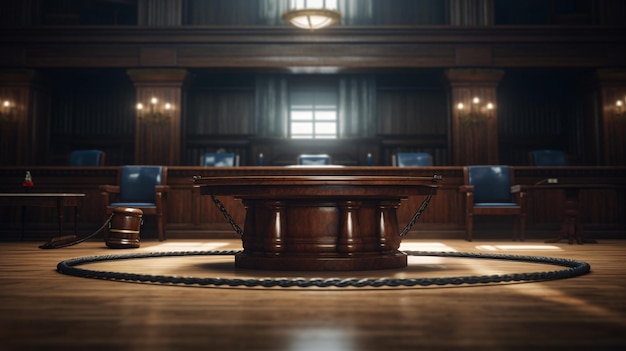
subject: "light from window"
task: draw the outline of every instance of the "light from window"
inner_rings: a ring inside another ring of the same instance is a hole
[[[290,136],[294,139],[337,139],[337,94],[333,92],[304,90],[292,91],[290,95]]]

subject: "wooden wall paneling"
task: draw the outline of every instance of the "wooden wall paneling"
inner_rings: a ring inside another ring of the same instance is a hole
[[[0,165],[6,166],[11,165],[26,164],[31,146],[30,141],[28,110],[30,111],[29,105],[30,99],[30,92],[28,88],[19,88],[4,86],[0,86],[0,103],[8,100],[11,106],[5,111],[9,114],[0,120]]]
[[[137,4],[138,8],[138,25],[143,26],[178,26],[182,25],[183,15],[183,0],[138,0]]]
[[[378,80],[377,101],[378,135],[381,141],[381,156],[376,165],[391,165],[392,155],[398,152],[428,152],[432,154],[434,163],[438,165],[445,165],[449,163],[447,155],[448,107],[445,89],[441,85],[440,70],[435,73],[425,72],[421,75],[396,77],[398,76],[384,77]]]
[[[422,90],[410,89],[382,89],[377,92],[377,113],[379,121],[378,132],[379,135],[393,135],[446,134],[447,128],[447,108],[445,91],[441,90]]]
[[[44,164],[46,152],[49,142],[49,96],[43,88],[43,84],[38,73],[32,70],[21,70],[7,70],[0,72],[0,98],[9,100],[12,106],[10,119],[0,122],[0,134],[3,148],[0,152],[0,165],[17,165]]]
[[[626,16],[626,3],[618,0],[606,0],[604,1],[593,1],[591,4],[591,12],[590,10],[591,23],[606,26],[623,26],[624,22],[623,20]]]
[[[449,23],[452,25],[473,26],[482,26],[493,25],[495,22],[494,9],[494,0],[449,0]]]
[[[182,101],[183,89],[188,77],[187,71],[180,69],[133,69],[127,71],[136,87],[137,102],[140,102],[149,109],[151,97],[156,97],[162,104],[166,102],[172,104],[168,119],[162,123],[149,123],[136,117],[135,156],[135,164],[179,165],[181,156],[181,135]]]
[[[189,89],[185,123],[184,165],[199,165],[200,156],[206,152],[215,152],[221,148],[229,152],[235,152],[240,158],[240,165],[247,165],[254,161],[249,157],[249,137],[253,136],[255,131],[255,120],[256,114],[254,89],[247,87],[232,88],[226,87],[209,89],[203,88]]]
[[[498,106],[496,91],[496,87],[505,72],[498,70],[474,69],[451,69],[446,71],[446,76],[450,83],[451,89],[451,106],[452,110],[451,133],[451,142],[453,146],[452,159],[454,165],[491,164],[499,164],[499,158],[498,150],[499,146],[497,110]],[[480,122],[469,122],[462,117],[460,110],[456,108],[458,103],[463,103],[465,110],[471,109],[473,97],[478,97],[480,101],[479,108],[488,118]],[[493,103],[494,109],[488,110],[483,106],[489,102]]]
[[[372,15],[374,24],[383,25],[443,25],[447,24],[447,18],[448,18],[446,2],[434,0],[405,0],[395,1],[393,6],[389,6],[389,2],[385,0],[374,0]],[[372,24],[370,23],[353,23],[356,24]]]
[[[601,121],[603,128],[602,140],[604,140],[604,145],[603,164],[608,165],[626,165],[626,111],[626,92],[626,70],[622,69],[603,69],[597,71],[597,79],[600,85],[601,99]],[[623,105],[620,113],[616,105],[617,100],[622,101]]]
[[[576,84],[578,71],[574,70],[565,72],[547,74],[541,71],[517,70],[507,70],[498,89],[498,119],[500,154],[500,162],[513,165],[529,165],[528,152],[534,149],[560,149],[565,151],[570,155],[572,160],[576,159],[576,143],[580,138],[580,122],[583,117],[576,114],[578,110],[584,106],[583,98],[575,98],[580,84]]]
[[[580,100],[577,105],[580,110],[576,112],[581,115],[579,122],[579,137],[577,141],[576,147],[578,151],[578,156],[576,160],[576,165],[596,166],[603,165],[604,160],[603,153],[604,146],[602,116],[603,112],[601,106],[602,97],[600,88],[594,74],[583,78],[578,88],[578,95]]]
[[[258,17],[260,2],[256,1],[252,2],[247,0],[214,0],[210,1],[202,0],[186,0],[184,23],[188,25],[260,25]]]
[[[243,135],[254,134],[255,102],[255,98],[254,89],[206,89],[190,92],[188,99],[188,108],[186,129],[186,133],[190,135],[212,135],[219,134],[234,135],[241,134]]]
[[[107,153],[106,161],[108,165],[118,165],[132,163],[134,147],[135,90],[124,71],[113,69],[103,70],[81,70],[75,73],[62,70],[55,70],[47,72],[50,77],[58,82],[52,90],[53,96],[51,116],[51,145],[48,157],[50,165],[66,165],[69,152],[76,149],[101,149]]]
[[[36,7],[34,3],[38,0],[23,0],[21,1],[4,1],[0,2],[0,27],[23,27],[32,25]]]

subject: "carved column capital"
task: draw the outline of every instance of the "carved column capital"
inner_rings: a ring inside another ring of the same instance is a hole
[[[504,70],[492,69],[468,68],[455,68],[453,69],[449,69],[445,71],[445,75],[449,83],[453,86],[461,85],[465,86],[469,85],[482,86],[497,86],[504,75]]]

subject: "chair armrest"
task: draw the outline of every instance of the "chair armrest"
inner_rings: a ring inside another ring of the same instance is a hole
[[[515,185],[511,186],[511,193],[513,197],[514,202],[518,203],[522,209],[522,212],[525,212],[527,194],[529,187],[526,185]]]
[[[111,185],[100,185],[99,188],[100,191],[108,193],[120,193],[120,188],[119,186]]]
[[[168,185],[156,185],[155,188],[155,192],[160,193],[165,193],[169,192],[170,188]]]
[[[112,185],[100,185],[99,187],[101,198],[103,208],[106,209],[111,202],[112,199],[111,194],[116,194],[112,197],[114,198],[118,198],[120,193],[120,186]]]
[[[465,208],[466,216],[468,216],[473,215],[474,201],[474,185],[462,185],[458,188],[460,192],[465,193]]]
[[[463,185],[459,186],[459,191],[462,192],[469,192],[473,193],[474,191],[474,185]]]

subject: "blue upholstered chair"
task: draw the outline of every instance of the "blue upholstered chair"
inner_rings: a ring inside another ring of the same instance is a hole
[[[526,194],[523,188],[519,185],[514,185],[514,172],[507,166],[494,166],[487,165],[483,166],[468,166],[464,167],[464,185],[460,187],[460,191],[466,194],[465,210],[466,214],[466,241],[472,241],[473,223],[474,216],[481,215],[507,215],[512,216],[515,220],[514,239],[524,240],[526,208]]]
[[[105,161],[105,152],[98,150],[73,150],[70,154],[69,166],[100,166],[104,165]]]
[[[432,157],[429,153],[421,152],[409,153],[411,152],[400,152],[396,154],[395,161],[395,166],[402,167],[428,166],[432,166]]]
[[[318,166],[319,165],[331,165],[331,157],[326,154],[302,154],[297,157],[297,164],[300,165]]]
[[[529,153],[530,164],[534,166],[563,166],[567,165],[567,157],[566,153],[560,150],[553,150],[545,149],[543,150],[534,150]]]
[[[237,165],[235,153],[217,152],[219,153],[206,153],[202,156],[201,161],[201,166],[210,167],[232,167]]]
[[[103,204],[106,210],[105,218],[108,218],[115,207],[127,207],[141,209],[144,215],[155,215],[157,219],[157,227],[159,240],[165,240],[165,220],[167,215],[166,210],[166,195],[169,190],[167,183],[167,168],[162,166],[121,166],[118,172],[118,185],[104,185],[100,186]]]

